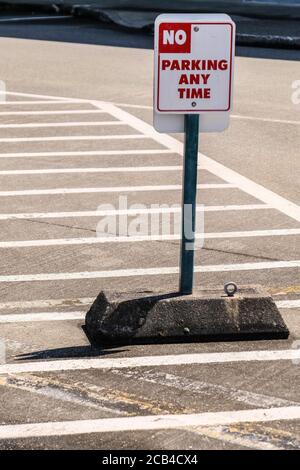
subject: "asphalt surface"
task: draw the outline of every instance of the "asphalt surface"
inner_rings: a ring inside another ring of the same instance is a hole
[[[239,284],[260,284],[273,296],[292,334],[287,341],[262,341],[118,346],[114,348],[91,347],[83,329],[85,311],[102,288],[120,291],[174,291],[178,283],[179,240],[109,241],[112,230],[103,238],[102,218],[95,210],[119,210],[119,196],[128,196],[128,204],[143,204],[144,218],[138,221],[145,227],[145,210],[152,204],[180,205],[182,156],[178,153],[183,136],[177,135],[167,142],[152,130],[152,52],[149,37],[105,28],[90,22],[58,21],[28,25],[0,24],[2,78],[6,85],[8,101],[0,103],[0,238],[1,260],[0,284],[1,300],[0,307],[2,363],[0,367],[0,449],[83,449],[298,449],[300,445],[299,408],[299,360],[291,355],[299,350],[300,326],[299,175],[300,107],[292,99],[292,84],[300,78],[296,52],[292,60],[288,51],[256,50],[240,50],[236,59],[234,108],[230,128],[222,134],[200,135],[200,151],[208,158],[200,160],[198,202],[205,205],[204,230],[210,235],[196,254],[196,286],[221,285],[230,280]],[[186,416],[185,424],[172,425],[165,416],[184,416],[197,413],[196,423]],[[157,415],[162,415],[160,428],[144,424]],[[132,229],[138,225],[136,218],[129,214]],[[105,360],[121,360],[104,367]],[[134,361],[126,367],[127,357]],[[173,365],[167,361],[173,354]]]

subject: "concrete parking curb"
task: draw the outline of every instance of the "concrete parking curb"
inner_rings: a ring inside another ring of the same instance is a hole
[[[257,287],[242,287],[234,297],[227,296],[222,288],[198,289],[191,295],[182,296],[178,293],[161,294],[157,293],[148,294],[135,292],[127,293],[121,293],[101,292],[86,315],[85,327],[88,335],[92,342],[106,342],[111,343],[128,342],[159,342],[195,340],[203,341],[212,340],[271,339],[285,339],[290,335],[272,298]]]

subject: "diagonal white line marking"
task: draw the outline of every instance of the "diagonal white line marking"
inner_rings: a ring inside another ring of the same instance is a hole
[[[118,278],[125,277],[163,275],[179,274],[179,267],[162,267],[160,268],[139,268],[96,271],[68,272],[53,273],[6,275],[0,276],[0,283],[23,282],[51,281],[55,281],[59,280],[64,281],[80,279]],[[198,273],[199,272],[227,272],[255,270],[278,269],[285,269],[300,268],[300,260],[292,260],[290,261],[277,261],[250,263],[230,264],[209,265],[201,266],[195,266],[194,272]]]
[[[271,205],[279,211],[300,222],[300,207],[296,204],[269,190],[221,164],[204,155],[199,152],[199,162],[204,168],[239,188],[243,191],[249,194],[267,204]],[[129,125],[140,132],[155,140],[169,149],[182,155],[183,149],[183,144],[174,138],[168,135],[156,132],[153,127],[138,118],[119,108],[109,103],[93,101],[93,104],[100,107],[117,119],[125,121]]]

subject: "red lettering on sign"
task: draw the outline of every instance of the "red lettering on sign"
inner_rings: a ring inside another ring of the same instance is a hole
[[[159,53],[191,53],[191,24],[181,23],[161,23],[159,27]]]
[[[210,99],[211,97],[210,92],[210,88],[197,88],[199,89],[193,88],[178,88],[179,98],[182,99]]]
[[[179,81],[179,85],[185,84],[189,84],[188,77],[186,74],[182,74],[180,77]]]
[[[162,60],[162,70],[164,70],[170,67],[171,63],[171,61],[169,60]]]

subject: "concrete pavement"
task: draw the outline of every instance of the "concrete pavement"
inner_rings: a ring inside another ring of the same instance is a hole
[[[299,220],[299,106],[291,102],[292,82],[298,79],[298,63],[294,61],[246,58],[238,57],[236,61],[235,108],[230,129],[222,135],[201,135],[199,180],[198,221],[204,212],[204,229],[208,237],[196,257],[196,285],[221,285],[230,280],[243,284],[261,284],[273,295],[291,332],[288,341],[151,345],[137,345],[107,349],[91,347],[82,327],[84,314],[101,288],[116,290],[175,290],[178,280],[179,239],[133,240],[125,236],[122,241],[96,238],[97,227],[103,218],[98,211],[119,210],[119,196],[128,196],[128,211],[137,203],[146,205],[137,209],[141,224],[151,223],[148,210],[151,204],[180,205],[181,164],[181,135],[168,139],[155,133],[146,123],[151,123],[152,50],[81,44],[74,27],[74,41],[68,43],[26,39],[1,38],[3,53],[0,59],[10,102],[0,104],[0,234],[1,265],[0,280],[0,305],[1,337],[7,349],[0,368],[1,417],[0,449],[34,448],[173,449],[299,448],[299,317],[300,309],[299,266]],[[92,27],[92,35],[98,43],[106,34]],[[165,415],[184,420],[175,429]],[[152,416],[160,415],[160,429],[154,426]],[[131,36],[129,40],[139,46],[140,36]],[[129,212],[127,219],[137,225],[136,216]],[[6,36],[9,28],[0,26],[0,34]],[[144,417],[149,427],[139,422],[137,417]],[[121,42],[123,33],[111,33]],[[104,369],[105,360],[117,360]]]

